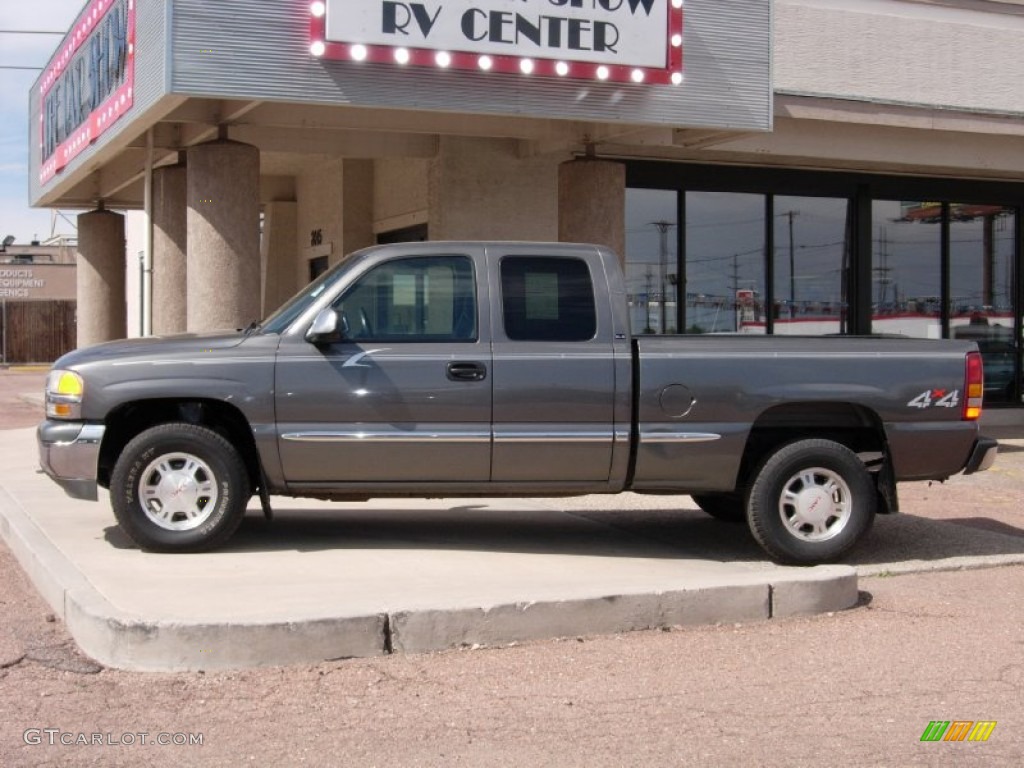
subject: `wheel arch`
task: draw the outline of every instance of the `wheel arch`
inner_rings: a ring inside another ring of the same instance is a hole
[[[105,419],[106,429],[100,451],[97,474],[99,485],[108,489],[113,468],[125,446],[136,436],[146,430],[162,424],[178,422],[203,426],[221,435],[237,448],[245,465],[253,489],[263,486],[261,464],[252,429],[244,414],[234,405],[219,400],[200,398],[168,398],[137,401],[122,404],[110,412]]]
[[[784,445],[798,440],[814,438],[830,440],[845,446],[857,455],[867,465],[878,492],[878,512],[883,513],[897,512],[898,508],[895,479],[890,452],[882,420],[875,411],[863,405],[846,402],[828,402],[813,401],[784,404],[772,407],[761,413],[752,426],[741,458],[736,488],[743,489],[748,487],[756,470],[766,459]]]

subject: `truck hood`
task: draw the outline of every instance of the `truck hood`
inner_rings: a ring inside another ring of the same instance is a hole
[[[59,358],[54,364],[53,368],[69,368],[85,364],[102,361],[109,358],[116,358],[121,361],[132,358],[143,359],[153,356],[163,357],[227,349],[238,346],[247,336],[241,331],[194,334],[185,334],[120,340],[102,343],[74,350]]]

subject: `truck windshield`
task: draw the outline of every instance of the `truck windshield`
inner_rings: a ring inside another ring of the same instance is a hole
[[[323,273],[312,282],[305,286],[296,294],[261,323],[261,328],[264,333],[273,333],[280,334],[297,318],[305,312],[323,293],[331,288],[345,273],[347,265],[351,263],[351,259],[345,259],[334,267]]]

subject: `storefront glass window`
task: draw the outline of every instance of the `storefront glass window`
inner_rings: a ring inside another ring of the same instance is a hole
[[[626,200],[626,255],[625,274],[632,332],[638,334],[677,333],[677,303],[679,278],[677,236],[677,193],[673,191],[628,189]]]
[[[765,319],[764,308],[765,196],[756,194],[709,192],[686,192],[686,333],[742,332],[747,333],[765,333]]]
[[[901,335],[916,338],[940,338],[942,334],[941,309],[941,204],[917,201],[887,201],[877,200],[872,203],[872,333]]]
[[[977,342],[984,358],[986,403],[1012,401],[1016,395],[1016,349],[1013,330],[1013,257],[1015,230],[1013,211],[1002,206],[950,203],[950,292],[949,301],[950,333],[953,338],[969,339]]]
[[[775,312],[774,333],[779,334],[814,335],[847,333],[847,305],[849,268],[848,205],[846,199],[778,196],[774,198],[774,242]]]
[[[985,358],[985,403],[1024,403],[1024,329],[1018,325],[1024,309],[1017,305],[1022,271],[1020,185],[785,170],[635,162],[627,166],[627,270],[634,332],[763,333],[811,335],[866,333],[936,339],[946,337],[975,340]]]

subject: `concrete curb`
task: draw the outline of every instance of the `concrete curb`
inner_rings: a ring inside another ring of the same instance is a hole
[[[1024,565],[1024,554],[1001,554],[997,555],[969,556],[953,557],[930,561],[918,560],[911,560],[900,562],[856,566],[857,574],[862,577],[881,577],[903,575],[915,573],[942,572],[965,570],[974,570],[1014,565]]]
[[[343,658],[376,656],[396,652],[417,653],[464,647],[504,645],[528,640],[724,622],[756,621],[796,614],[842,610],[857,604],[857,573],[850,566],[819,566],[794,573],[766,574],[764,582],[727,584],[691,589],[476,607],[430,608],[355,616],[327,616],[294,621],[242,622],[182,622],[126,614],[108,601],[41,530],[7,491],[0,487],[0,532],[37,588],[59,616],[84,653],[110,667],[142,671],[177,671],[307,663]]]
[[[669,592],[620,595],[580,600],[502,605],[487,609],[401,611],[391,615],[390,626],[393,651],[420,652],[459,647],[498,645],[527,640],[588,634],[606,634],[666,627],[751,621],[841,610],[852,607],[858,600],[857,574],[851,567],[828,565],[803,570],[800,577],[785,575],[764,584],[738,584]]]
[[[650,594],[631,594],[574,600],[500,605],[489,608],[407,611],[396,612],[391,618],[392,648],[396,651],[412,653],[463,647],[503,645],[513,642],[568,636],[615,633],[672,626],[760,620],[770,618],[770,585],[734,585],[728,586]]]
[[[81,650],[96,661],[114,668],[142,671],[176,671],[317,662],[330,659],[373,656],[386,653],[386,614],[367,616],[324,618],[299,622],[239,623],[199,623],[171,622],[129,615],[113,606],[39,529],[7,491],[0,486],[0,533],[36,588],[61,619]]]

